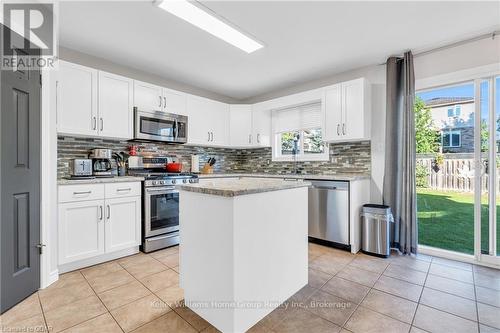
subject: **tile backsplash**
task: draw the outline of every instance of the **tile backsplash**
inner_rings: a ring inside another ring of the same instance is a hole
[[[138,155],[169,155],[176,156],[183,165],[183,171],[189,171],[191,166],[191,155],[196,154],[200,156],[200,169],[209,157],[214,157],[218,160],[214,166],[214,172],[243,173],[270,173],[289,174],[294,171],[294,162],[273,162],[271,148],[240,149],[203,147],[176,144],[128,142],[95,138],[80,138],[65,136],[59,136],[58,141],[58,178],[63,178],[70,175],[69,161],[74,158],[86,158],[90,150],[98,147],[111,149],[116,152],[127,151],[129,146],[133,144],[138,147]],[[371,168],[370,141],[343,143],[330,144],[330,161],[318,161],[297,162],[297,170],[303,174],[322,174],[329,175],[346,173],[363,174],[370,174]]]

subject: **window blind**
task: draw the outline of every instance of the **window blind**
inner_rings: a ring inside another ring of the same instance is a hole
[[[272,115],[273,129],[275,133],[288,131],[292,131],[304,129],[321,127],[321,101],[278,110],[274,110]]]

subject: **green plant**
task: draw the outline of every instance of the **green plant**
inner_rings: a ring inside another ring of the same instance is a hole
[[[439,132],[435,126],[432,117],[430,108],[426,107],[424,102],[421,98],[417,96],[415,100],[414,108],[415,116],[415,129],[416,149],[416,153],[433,153],[438,151],[440,143],[440,136]]]
[[[435,162],[438,166],[442,166],[444,163],[444,155],[441,153],[437,153],[435,156]]]
[[[428,170],[423,164],[419,163],[417,163],[415,171],[416,175],[416,187],[420,188],[424,188],[428,187],[428,174],[429,176]]]

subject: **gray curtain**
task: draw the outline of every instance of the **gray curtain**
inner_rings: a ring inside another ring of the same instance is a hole
[[[416,213],[415,172],[415,129],[414,108],[415,88],[414,79],[413,56],[410,51],[405,53],[403,58],[392,57],[387,60],[386,111],[386,148],[383,196],[384,204],[391,207],[395,221],[391,236],[392,246],[397,248],[405,254],[416,253],[418,236]]]

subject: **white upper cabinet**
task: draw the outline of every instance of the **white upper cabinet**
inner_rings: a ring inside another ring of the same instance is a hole
[[[163,107],[163,111],[176,114],[187,115],[187,98],[186,94],[181,92],[165,88],[163,88],[162,91]]]
[[[106,137],[126,139],[131,139],[133,136],[133,80],[125,77],[100,71],[99,76],[98,103],[99,122],[98,126],[100,135]]]
[[[162,87],[140,81],[134,80],[134,106],[143,111],[159,111],[163,109],[163,104]]]
[[[265,105],[261,103],[252,105],[252,132],[253,146],[258,147],[271,147],[271,127],[272,121],[271,114],[271,110],[265,107]]]
[[[230,105],[229,117],[230,119],[230,145],[233,147],[249,147],[253,145],[255,139],[252,132],[252,105],[239,104],[241,105]]]
[[[359,140],[366,140],[370,139],[370,108],[371,100],[369,84],[366,79],[360,78],[335,85],[325,88],[323,100],[324,126],[323,130],[324,134],[324,140],[330,142],[354,141]]]
[[[58,133],[73,135],[95,136],[98,134],[97,121],[97,85],[98,71],[94,69],[70,63],[64,61],[60,61],[56,82],[56,101],[57,127]]]
[[[187,98],[188,132],[188,144],[196,144],[208,146],[229,146],[229,105],[227,104],[196,96],[188,95]]]

